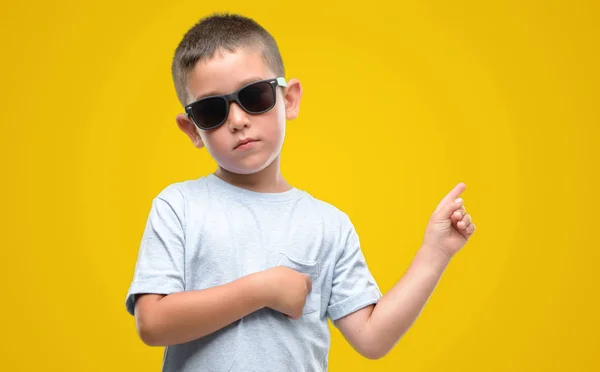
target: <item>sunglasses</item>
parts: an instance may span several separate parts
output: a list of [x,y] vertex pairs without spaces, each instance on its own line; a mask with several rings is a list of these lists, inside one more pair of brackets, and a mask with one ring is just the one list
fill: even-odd
[[250,114],[260,114],[269,111],[275,106],[276,100],[276,89],[278,86],[285,87],[287,86],[284,78],[281,77],[273,79],[263,80],[251,83],[230,94],[224,95],[218,95],[206,97],[185,106],[185,111],[187,115],[195,124],[200,130],[208,130],[215,129],[225,123],[229,113],[230,104],[233,102],[237,103],[244,111]]

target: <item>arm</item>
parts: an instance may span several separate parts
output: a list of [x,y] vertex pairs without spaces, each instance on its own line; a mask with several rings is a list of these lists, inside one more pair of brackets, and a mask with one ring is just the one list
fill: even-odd
[[267,306],[267,301],[261,281],[260,274],[252,274],[229,283],[204,290],[178,292],[169,295],[149,294],[141,294],[136,301],[135,313],[136,325],[141,340],[146,344],[152,346],[165,346],[183,343],[202,337],[223,328],[249,314]]
[[169,295],[149,294],[142,294],[136,302],[135,313],[137,330],[143,342],[151,346],[165,346],[184,343],[200,338],[223,328],[253,312],[268,307],[296,320],[301,316],[308,292],[313,288],[310,277],[286,267],[279,266],[246,276],[226,284],[202,290],[177,292]]
[[376,305],[371,305],[338,320],[335,324],[351,345],[362,355],[370,359],[378,359],[387,354],[412,325],[420,314],[440,279],[442,274],[450,260],[448,256],[436,250],[423,246],[418,252],[406,273],[401,279],[390,291],[386,293]]
[[462,198],[458,198],[467,186],[460,182],[438,205],[426,228],[424,243],[404,276],[375,306],[366,307],[339,320],[338,326],[343,334],[356,350],[366,357],[373,359],[381,358],[390,351],[400,338],[404,335],[420,314],[453,256],[463,247],[476,229],[470,215],[466,213]]

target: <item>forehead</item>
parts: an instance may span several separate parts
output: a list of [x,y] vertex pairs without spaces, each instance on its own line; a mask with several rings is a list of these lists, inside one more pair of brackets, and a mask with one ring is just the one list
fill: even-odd
[[223,50],[216,53],[214,57],[197,63],[193,70],[189,73],[187,88],[190,99],[193,100],[209,95],[230,93],[253,81],[272,78],[276,77],[266,64],[262,55],[258,49],[252,49],[244,48],[231,52]]

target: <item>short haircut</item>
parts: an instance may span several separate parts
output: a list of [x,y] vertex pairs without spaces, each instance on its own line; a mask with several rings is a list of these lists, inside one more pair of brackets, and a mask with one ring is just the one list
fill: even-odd
[[197,63],[213,58],[220,51],[226,51],[233,52],[241,48],[250,47],[258,48],[267,66],[279,77],[285,77],[285,71],[283,61],[277,43],[271,34],[254,20],[237,14],[215,13],[198,21],[195,25],[188,30],[176,49],[172,63],[172,74],[177,96],[182,106],[188,105],[187,82],[189,73],[193,70]]

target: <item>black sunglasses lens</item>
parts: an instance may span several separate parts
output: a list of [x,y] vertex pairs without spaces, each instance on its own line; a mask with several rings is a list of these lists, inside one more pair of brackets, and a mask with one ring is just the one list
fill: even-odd
[[226,113],[227,109],[226,102],[223,98],[214,97],[216,98],[209,98],[198,102],[193,106],[192,111],[193,118],[195,119],[199,127],[203,129],[210,129],[220,124],[226,117]]
[[263,112],[273,107],[275,103],[275,97],[274,90],[271,84],[267,82],[260,82],[248,86],[240,91],[238,97],[241,104],[248,111],[252,113],[258,113]]

